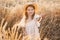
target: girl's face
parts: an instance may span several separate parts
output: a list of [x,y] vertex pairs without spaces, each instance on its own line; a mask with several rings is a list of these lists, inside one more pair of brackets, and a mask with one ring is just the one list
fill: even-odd
[[28,16],[32,16],[33,15],[35,11],[33,7],[29,7],[28,6],[27,11]]

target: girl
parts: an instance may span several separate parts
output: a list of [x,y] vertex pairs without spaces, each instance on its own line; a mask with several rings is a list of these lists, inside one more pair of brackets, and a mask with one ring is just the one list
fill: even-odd
[[[40,25],[37,19],[35,19],[40,17],[38,16],[36,16],[35,13],[35,6],[31,4],[29,4],[25,9],[25,17],[23,17],[23,18],[19,24],[20,27],[25,27],[25,31],[26,35],[30,36],[29,37],[29,40],[40,40],[40,37],[38,28]],[[24,39],[24,38],[23,37],[23,39]]]

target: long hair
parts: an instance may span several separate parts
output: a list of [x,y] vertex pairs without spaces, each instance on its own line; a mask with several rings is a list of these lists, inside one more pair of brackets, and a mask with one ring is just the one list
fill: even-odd
[[[29,5],[25,8],[25,12],[26,20],[28,19],[27,8],[29,7],[33,7],[34,10],[35,10],[35,8],[35,6],[31,4]],[[34,12],[32,16],[32,20],[34,18],[35,12],[35,11]]]

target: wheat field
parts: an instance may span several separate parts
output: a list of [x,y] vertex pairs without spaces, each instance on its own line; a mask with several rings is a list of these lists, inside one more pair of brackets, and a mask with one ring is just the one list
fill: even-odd
[[[0,0],[0,3],[1,5],[0,5],[0,40],[22,40],[22,37],[23,37],[23,28],[20,27],[19,29],[17,25],[21,20],[23,16],[23,11],[21,9],[22,9],[21,6],[24,5],[25,2],[26,2],[26,1],[21,1],[21,3],[22,5],[19,4],[19,1],[14,1],[14,0],[12,0],[11,1],[10,0],[8,1],[8,0],[5,0],[5,1],[4,0],[3,1]],[[47,21],[47,22],[50,21],[51,22],[54,17],[59,16],[58,18],[60,17],[60,5],[59,4],[60,3],[60,0],[58,4],[57,0],[56,0],[56,2],[54,3],[53,2],[51,3],[50,2],[48,3],[48,1],[46,1],[46,4],[44,0],[43,1],[37,1],[38,6],[39,4],[43,4],[38,7],[39,9],[38,9],[39,11],[38,12],[39,15],[41,13],[44,14],[42,17],[43,19],[42,19],[42,23],[41,23],[42,25],[41,25],[41,28],[39,28],[40,31],[39,32],[42,34],[40,36],[41,36],[41,40],[43,38],[43,34],[45,33],[43,32],[44,26],[46,26],[46,24],[44,25],[44,23],[46,23],[45,21]],[[25,40],[29,40],[29,36],[28,35],[27,36],[24,36],[24,38]],[[40,3],[40,2],[43,2],[43,3]],[[60,22],[60,19],[59,19],[59,22]],[[28,3],[29,1],[27,1]],[[11,3],[9,4],[9,3]],[[13,3],[15,3],[13,4]],[[50,25],[48,24],[48,25]],[[32,1],[32,0],[31,0]],[[33,1],[34,2],[34,1]],[[23,2],[23,3],[22,3]],[[52,5],[51,5],[52,4]],[[56,19],[55,19],[56,20]],[[51,21],[50,20],[51,20]],[[54,24],[54,23],[53,24]]]

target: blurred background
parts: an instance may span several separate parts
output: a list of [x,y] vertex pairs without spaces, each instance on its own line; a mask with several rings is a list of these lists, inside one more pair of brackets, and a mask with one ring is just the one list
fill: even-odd
[[[58,16],[60,14],[60,0],[0,0],[0,40],[21,40],[22,39],[22,29],[21,28],[19,30],[17,30],[17,23],[19,23],[23,16],[23,12],[25,11],[23,10],[25,4],[29,3],[30,1],[31,3],[36,3],[38,8],[37,8],[38,9],[37,12],[38,14],[44,14],[44,13],[48,13],[49,15],[51,14],[56,16],[58,12]],[[28,40],[28,39],[26,39],[26,38],[29,38],[26,36],[26,38],[25,39]],[[46,19],[43,19],[43,20],[46,20]],[[42,17],[44,18],[45,16]],[[56,14],[56,15],[55,15]],[[53,17],[53,16],[52,16]],[[59,17],[60,17],[60,16]],[[48,17],[49,18],[49,17]],[[44,23],[44,22],[43,22]],[[17,31],[16,30],[17,30]]]
[[60,9],[60,0],[0,0],[0,9],[2,7],[6,9],[11,10],[17,8],[19,9],[20,6],[20,8],[25,4],[31,2],[35,2],[38,6],[38,10],[42,12],[42,11],[46,11],[47,10],[52,11],[56,9]]

